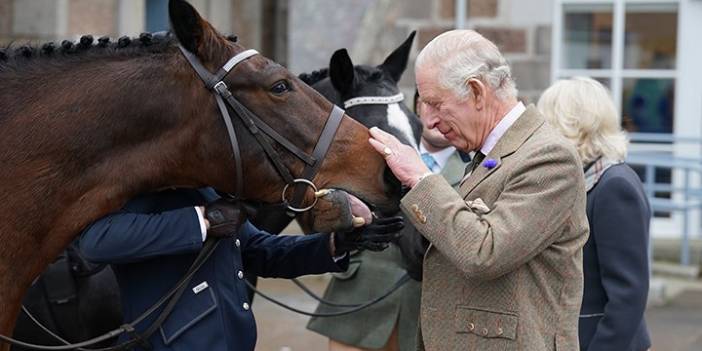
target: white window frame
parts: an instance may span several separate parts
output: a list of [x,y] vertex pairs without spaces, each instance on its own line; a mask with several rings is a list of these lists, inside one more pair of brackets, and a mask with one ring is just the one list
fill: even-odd
[[[609,79],[614,102],[621,119],[623,78],[666,78],[675,80],[675,90],[673,136],[684,138],[702,138],[702,64],[702,47],[698,44],[702,35],[702,0],[555,0],[553,14],[551,68],[551,82],[570,76],[580,75]],[[626,11],[627,5],[639,5],[642,4],[677,4],[678,22],[676,64],[674,69],[623,69],[624,38]],[[607,69],[562,69],[563,31],[563,23],[564,7],[568,5],[611,5],[613,18],[612,39],[612,67]],[[693,144],[676,143],[672,145],[632,145],[631,150],[639,148],[653,149],[670,152],[677,157],[682,157],[700,159],[702,155],[702,145]],[[682,226],[682,215],[674,213],[671,219],[655,219],[652,224],[651,233],[658,237],[676,237],[680,235]],[[688,223],[692,231],[692,237],[702,237],[700,233],[700,211],[693,211]],[[682,186],[682,175],[674,172],[672,182],[674,186]],[[698,177],[692,176],[693,186],[699,187],[701,181]]]

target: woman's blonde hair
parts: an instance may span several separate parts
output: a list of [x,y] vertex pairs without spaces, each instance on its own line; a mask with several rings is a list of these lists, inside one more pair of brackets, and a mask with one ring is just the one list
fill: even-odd
[[583,165],[587,165],[600,157],[604,157],[612,160],[625,160],[628,141],[626,135],[621,129],[617,112],[608,89],[596,80],[585,77],[575,77],[569,79],[557,81],[543,93],[537,104],[538,108],[545,117],[547,121],[575,144]]

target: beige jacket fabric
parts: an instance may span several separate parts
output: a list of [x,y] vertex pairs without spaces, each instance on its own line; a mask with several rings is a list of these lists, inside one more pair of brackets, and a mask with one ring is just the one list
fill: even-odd
[[424,260],[420,323],[419,350],[441,351],[468,350],[578,350],[578,317],[583,287],[582,248],[588,237],[588,224],[585,211],[586,197],[583,174],[577,154],[571,144],[546,124],[534,106],[530,105],[498,142],[485,159],[462,184],[458,193],[440,176],[434,175],[423,178],[402,200],[401,207],[413,224],[431,243]]

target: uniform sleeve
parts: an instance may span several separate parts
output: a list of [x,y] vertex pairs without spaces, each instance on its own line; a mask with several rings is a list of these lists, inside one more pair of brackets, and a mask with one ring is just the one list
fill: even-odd
[[594,199],[592,225],[592,229],[603,286],[608,300],[604,309],[604,315],[600,320],[587,350],[627,350],[641,323],[646,306],[649,283],[649,273],[647,252],[650,212],[646,200],[630,180],[623,177],[616,177],[598,185],[598,198]]
[[240,237],[242,245],[242,255],[244,268],[248,271],[262,277],[277,278],[294,278],[302,275],[344,271],[348,265],[348,255],[335,262],[329,251],[329,234],[295,235],[273,235],[258,229],[247,221],[240,231]]
[[158,256],[179,254],[189,252],[196,252],[202,248],[202,233],[197,213],[194,206],[152,214],[134,213],[125,209],[108,215],[91,224],[80,236],[79,247],[83,255],[90,261],[98,263],[127,263],[141,261]]
[[[555,241],[560,230],[568,219],[578,196],[580,182],[573,181],[584,176],[574,153],[559,145],[548,145],[531,151],[526,155],[505,184],[504,189],[487,214],[479,215],[468,208],[462,197],[439,175],[430,176],[421,181],[402,199],[401,207],[416,228],[444,255],[458,268],[472,279],[491,280],[513,271],[531,259]],[[423,212],[427,220],[421,223],[413,213],[412,208]]]

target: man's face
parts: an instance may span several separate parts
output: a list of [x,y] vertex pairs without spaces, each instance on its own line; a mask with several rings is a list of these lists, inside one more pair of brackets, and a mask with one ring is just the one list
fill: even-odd
[[417,86],[423,107],[420,113],[425,129],[437,128],[449,142],[457,148],[466,152],[479,149],[491,128],[490,122],[482,112],[477,110],[475,106],[475,99],[470,96],[461,99],[452,92],[440,86],[438,82],[438,69],[428,65],[418,69],[416,73]]
[[419,117],[423,127],[422,134],[422,138],[425,143],[427,143],[437,149],[442,149],[451,146],[450,142],[437,128],[429,126],[429,118],[425,116],[425,111],[427,107],[425,103],[418,99],[415,108]]

